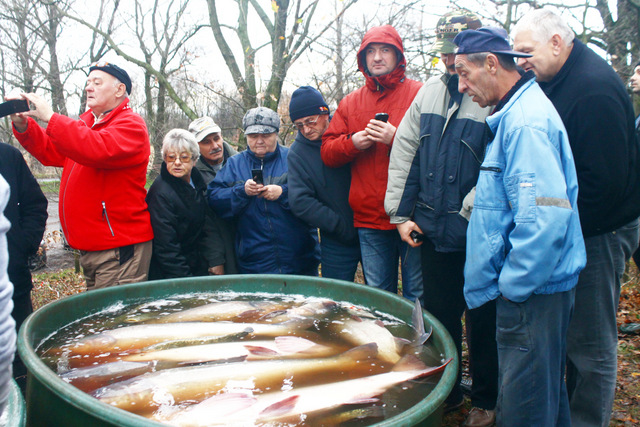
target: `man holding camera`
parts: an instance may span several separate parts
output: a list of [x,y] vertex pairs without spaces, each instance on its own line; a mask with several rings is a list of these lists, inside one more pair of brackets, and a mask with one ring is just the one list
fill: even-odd
[[[398,258],[402,257],[402,295],[414,301],[422,296],[422,275],[420,263],[420,251],[409,246],[401,240],[384,209],[384,198],[387,185],[389,154],[397,126],[421,86],[419,82],[406,78],[405,73],[406,61],[404,57],[402,39],[393,27],[386,25],[370,29],[364,36],[358,54],[358,67],[365,77],[367,84],[348,95],[341,101],[329,126],[322,139],[321,156],[325,164],[330,167],[339,167],[350,163],[352,176],[349,201],[354,213],[354,225],[358,229],[364,274],[367,284],[396,293],[398,283]],[[386,113],[377,117],[376,113]]]
[[[131,79],[125,70],[113,64],[102,62],[92,65],[86,82],[87,104],[88,110],[77,120],[54,112],[44,99],[33,93],[21,95],[36,108],[30,111],[11,115],[15,136],[25,149],[46,166],[62,167],[59,208],[61,225],[66,239],[70,246],[81,251],[81,262],[88,290],[122,284],[143,281],[147,278],[152,249],[153,232],[145,198],[146,175],[150,152],[149,137],[144,119],[130,109],[128,95],[132,89]],[[32,117],[47,123],[46,130],[39,126]]]

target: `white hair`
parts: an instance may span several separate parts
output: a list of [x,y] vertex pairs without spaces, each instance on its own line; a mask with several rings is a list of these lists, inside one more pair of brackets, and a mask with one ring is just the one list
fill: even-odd
[[198,144],[193,134],[187,130],[181,129],[171,129],[165,136],[163,140],[162,151],[163,158],[169,150],[175,151],[178,155],[183,152],[187,152],[191,155],[194,162],[196,162],[200,156],[200,152]]
[[561,17],[550,11],[545,9],[537,9],[528,13],[519,20],[512,30],[512,37],[515,39],[519,33],[526,31],[531,31],[532,38],[539,43],[547,43],[556,33],[568,46],[573,42],[575,35],[568,25]]

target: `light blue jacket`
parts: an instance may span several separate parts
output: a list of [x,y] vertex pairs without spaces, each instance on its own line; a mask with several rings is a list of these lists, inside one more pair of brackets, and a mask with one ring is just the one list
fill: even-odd
[[10,389],[9,386],[12,376],[12,363],[14,355],[16,342],[15,322],[11,316],[13,308],[12,293],[13,295],[13,286],[9,279],[7,271],[8,263],[8,254],[6,234],[10,227],[10,223],[4,215],[4,210],[8,202],[10,193],[9,186],[2,176],[0,176],[0,415],[6,405]]
[[464,294],[469,308],[475,308],[500,296],[517,303],[525,301],[533,294],[550,294],[570,290],[576,285],[579,274],[586,262],[586,253],[577,210],[578,185],[572,153],[564,126],[556,110],[528,72],[516,86],[520,86],[501,109],[485,119],[494,137],[489,144],[480,172],[472,215],[468,229]]

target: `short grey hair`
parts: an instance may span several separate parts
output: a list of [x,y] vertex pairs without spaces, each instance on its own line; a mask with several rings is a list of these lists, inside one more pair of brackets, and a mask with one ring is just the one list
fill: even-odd
[[[516,70],[516,64],[513,56],[508,55],[499,53],[491,53],[496,56],[500,65],[507,71],[512,71]],[[467,60],[475,65],[480,67],[484,65],[486,59],[491,52],[480,52],[478,53],[471,53],[467,54]]]
[[524,31],[530,31],[534,40],[540,43],[547,43],[557,33],[568,46],[573,42],[575,35],[573,31],[561,17],[550,11],[545,9],[537,9],[528,13],[521,18],[514,27],[512,33],[513,39],[520,33]]
[[163,158],[165,157],[168,151],[172,150],[179,154],[183,152],[187,152],[191,155],[194,162],[198,160],[200,153],[199,146],[192,133],[184,129],[171,129],[165,136],[163,140],[162,151]]

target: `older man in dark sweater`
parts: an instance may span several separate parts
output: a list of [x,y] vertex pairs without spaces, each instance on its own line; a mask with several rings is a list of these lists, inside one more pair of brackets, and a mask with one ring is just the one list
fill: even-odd
[[289,202],[292,213],[312,226],[320,228],[322,277],[353,281],[360,257],[360,249],[358,235],[353,224],[353,213],[348,201],[350,186],[350,169],[348,165],[336,169],[325,166],[320,157],[321,139],[329,124],[329,109],[319,91],[309,86],[302,86],[293,93],[289,108],[291,120],[299,131],[288,155],[288,164]]
[[616,315],[620,291],[620,281],[625,269],[625,263],[638,245],[638,217],[640,213],[640,155],[635,134],[633,108],[622,81],[605,61],[573,36],[573,31],[554,13],[541,9],[524,16],[514,30],[514,48],[533,55],[518,62],[524,69],[534,71],[541,86],[559,113],[567,130],[576,165],[579,186],[578,207],[587,253],[587,263],[576,286],[575,307],[567,335],[567,382],[573,426],[608,426],[615,392],[617,336]]

